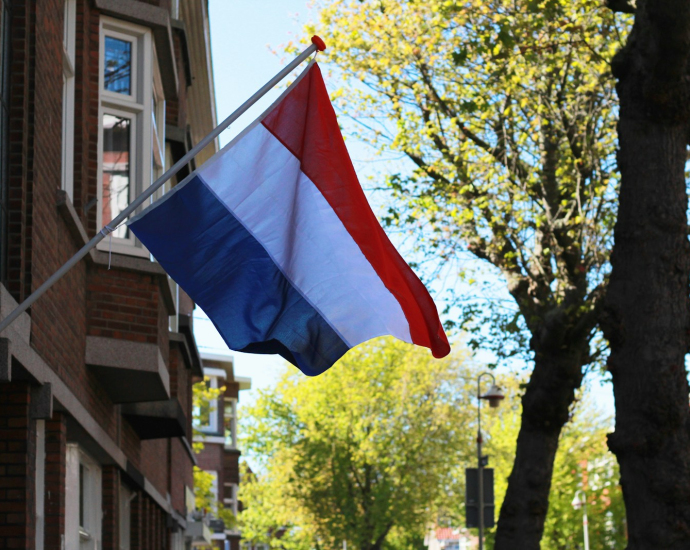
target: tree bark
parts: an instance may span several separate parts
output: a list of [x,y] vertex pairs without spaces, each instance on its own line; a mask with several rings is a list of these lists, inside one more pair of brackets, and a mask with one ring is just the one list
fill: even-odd
[[690,49],[690,4],[685,0],[638,1],[634,26],[626,47],[617,55],[613,66],[620,103],[618,164],[621,174],[618,220],[615,226],[611,276],[601,325],[612,347],[608,367],[612,374],[616,409],[616,431],[609,436],[609,446],[618,458],[629,529],[629,549],[690,549],[690,414],[687,377],[684,363],[690,340],[689,290],[690,270],[685,169],[688,142],[690,97],[688,82],[688,65]]
[[[569,409],[574,400],[576,389],[580,387],[583,375],[582,368],[587,356],[587,342],[570,342],[566,345],[535,346],[535,367],[522,400],[523,409],[514,465],[508,481],[508,489],[500,511],[494,550],[539,550],[548,508],[548,501],[554,462],[561,430],[569,418]],[[558,343],[564,343],[560,337]]]

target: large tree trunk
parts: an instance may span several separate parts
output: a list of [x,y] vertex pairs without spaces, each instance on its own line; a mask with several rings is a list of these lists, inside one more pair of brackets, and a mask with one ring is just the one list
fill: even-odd
[[629,529],[629,549],[690,549],[690,409],[688,403],[688,384],[684,363],[690,337],[689,298],[690,254],[687,217],[687,196],[684,170],[687,158],[690,99],[688,92],[688,53],[690,49],[690,3],[685,0],[638,1],[634,28],[625,49],[617,57],[614,64],[620,107],[618,163],[622,178],[611,275],[602,325],[612,348],[608,366],[613,378],[616,413],[616,430],[609,438],[609,446],[619,461]]
[[548,508],[548,500],[555,456],[561,431],[569,417],[569,409],[574,400],[575,390],[580,387],[582,380],[582,367],[587,354],[587,343],[565,343],[559,338],[563,346],[551,346],[547,349],[535,349],[535,367],[522,400],[523,409],[514,465],[509,479],[507,492],[501,508],[496,535],[495,550],[539,550]]

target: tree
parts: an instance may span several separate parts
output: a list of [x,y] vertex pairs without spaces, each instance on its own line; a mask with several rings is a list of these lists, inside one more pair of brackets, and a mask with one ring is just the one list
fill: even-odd
[[611,8],[635,13],[634,25],[625,45],[615,57],[613,67],[620,103],[618,164],[622,176],[610,281],[603,324],[612,351],[607,365],[612,374],[616,404],[616,426],[608,444],[618,458],[629,524],[630,549],[657,548],[671,549],[690,548],[690,416],[685,358],[690,346],[690,303],[689,299],[690,251],[688,236],[686,167],[690,132],[690,3],[678,0],[635,1],[610,1]]
[[242,483],[239,496],[242,505],[239,520],[243,540],[254,546],[263,544],[283,550],[311,550],[318,546],[316,536],[302,506],[284,490],[290,483],[289,470],[282,468],[269,468],[259,476],[250,471],[247,465],[242,463]]
[[526,336],[534,365],[523,399],[523,410],[515,460],[498,525],[496,549],[538,549],[548,508],[548,495],[559,436],[586,366],[602,356],[596,337],[597,318],[605,288],[616,193],[613,84],[609,64],[626,26],[595,0],[377,0],[362,1],[322,0],[319,25],[328,30],[328,59],[346,81],[362,82],[334,94],[361,130],[355,133],[379,149],[403,153],[415,169],[391,175],[387,183],[396,200],[386,221],[416,230],[423,252],[445,262],[458,257],[465,249],[498,270],[516,306],[506,314],[491,305],[475,303],[463,311],[502,330],[494,341],[497,353],[515,348],[505,343],[511,335]]
[[[340,547],[345,536],[349,547],[361,548],[362,541],[351,538],[362,527],[363,517],[354,520],[348,514],[388,517],[380,506],[363,504],[362,496],[342,489],[338,482],[348,477],[354,478],[354,469],[345,474],[333,467],[345,447],[342,435],[348,440],[349,455],[379,456],[371,447],[370,437],[357,439],[349,434],[362,429],[362,423],[349,430],[352,418],[364,418],[360,411],[365,408],[367,417],[374,418],[382,411],[388,417],[397,409],[395,404],[415,400],[413,392],[395,396],[398,385],[386,386],[390,376],[382,376],[381,369],[398,369],[402,363],[415,363],[410,356],[401,361],[374,362],[381,353],[373,347],[386,343],[367,344],[370,349],[342,370],[339,384],[329,380],[319,384],[298,375],[287,375],[276,390],[263,395],[243,419],[243,426],[249,426],[250,453],[262,461],[259,476],[245,468],[240,493],[243,509],[239,518],[244,540],[286,550]],[[616,462],[606,446],[606,435],[611,421],[600,414],[585,391],[581,390],[561,435],[561,444],[556,457],[544,541],[549,550],[575,550],[583,540],[581,512],[573,510],[571,503],[577,489],[587,490],[592,548],[623,548],[625,534],[625,518]],[[414,469],[414,465],[409,465],[415,489],[421,485],[423,490],[416,493],[418,521],[400,521],[392,527],[381,546],[398,550],[419,548],[425,526],[435,522],[456,527],[464,525],[464,468],[475,464],[476,390],[477,365],[470,365],[454,375],[456,387],[454,407],[465,412],[452,436],[456,442],[442,446],[440,460],[454,460],[454,465],[444,476],[423,480],[429,468]],[[520,423],[522,385],[513,377],[499,377],[498,383],[505,389],[506,398],[499,409],[489,409],[483,416],[485,450],[495,471],[496,504],[500,505],[505,496]],[[383,453],[394,454],[380,434],[377,439]],[[487,535],[487,548],[494,548],[495,530]],[[395,448],[407,446],[408,429]],[[404,372],[393,375],[393,379],[404,379],[409,376]],[[325,404],[329,412],[326,428],[323,424]],[[388,463],[374,464],[375,473]],[[395,423],[387,423],[385,431],[394,430]],[[351,369],[356,369],[359,377],[351,377]],[[406,500],[400,506],[410,506]]]
[[[349,548],[360,550],[378,550],[395,538],[399,546],[421,536],[438,507],[449,505],[449,499],[462,500],[462,494],[456,487],[458,465],[471,459],[463,453],[471,448],[472,432],[466,429],[474,417],[473,410],[459,405],[467,402],[470,389],[463,377],[467,369],[458,355],[436,361],[424,351],[388,338],[365,343],[350,351],[336,366],[317,378],[306,378],[292,371],[284,376],[275,389],[264,393],[245,413],[244,428],[247,434],[244,445],[254,456],[263,457],[263,484],[243,486],[241,497],[250,496],[242,522],[254,521],[253,531],[258,537],[264,531],[283,527],[291,535],[307,535],[321,548],[339,548],[346,539]],[[268,512],[251,511],[252,502]],[[280,525],[286,520],[293,525]]]
[[[554,465],[554,474],[549,496],[549,507],[541,546],[550,550],[574,550],[581,547],[583,539],[582,512],[574,510],[572,503],[576,490],[585,490],[587,497],[590,540],[593,548],[621,549],[625,546],[626,530],[626,521],[616,459],[607,449],[606,438],[612,421],[600,412],[587,390],[583,388],[577,394],[577,398],[571,409],[570,418],[562,430]],[[490,466],[495,467],[495,502],[499,507],[506,493],[507,480],[515,453],[521,410],[519,381],[513,378],[502,377],[499,381],[506,394],[506,399],[494,414],[486,416],[486,452],[490,457]],[[487,546],[492,549],[495,533],[492,529],[487,535]]]

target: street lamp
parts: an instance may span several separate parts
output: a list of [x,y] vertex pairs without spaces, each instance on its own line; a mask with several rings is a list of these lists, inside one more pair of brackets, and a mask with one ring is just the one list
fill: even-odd
[[583,509],[583,518],[584,540],[584,550],[589,550],[588,523],[587,512],[587,508],[586,493],[582,490],[578,490],[575,494],[572,505],[576,510]]
[[[478,416],[477,451],[478,465],[479,513],[479,550],[483,550],[484,542],[484,503],[483,480],[482,440],[481,425],[481,400],[483,399],[488,401],[491,408],[496,408],[505,397],[501,390],[496,384],[495,377],[490,373],[483,373],[478,376],[477,382]],[[485,394],[481,395],[481,378],[488,375],[492,380],[492,385]]]

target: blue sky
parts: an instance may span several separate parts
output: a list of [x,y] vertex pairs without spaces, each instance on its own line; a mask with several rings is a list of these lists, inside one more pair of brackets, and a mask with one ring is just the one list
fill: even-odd
[[[310,19],[306,0],[210,0],[211,35],[218,122],[222,121],[253,94],[260,87],[283,67],[285,59],[273,53],[270,49],[279,50],[281,45],[300,36],[302,24]],[[250,355],[233,352],[236,374],[252,378],[253,394],[255,389],[268,387],[274,384],[284,364],[282,358],[275,356]],[[200,350],[216,353],[228,352],[227,348],[210,321],[198,308],[195,312],[195,330]],[[261,100],[221,136],[221,145],[225,144],[245,127],[276,99],[282,89],[280,85]]]
[[[279,70],[288,60],[281,54],[276,55],[273,51],[280,51],[283,44],[301,39],[303,23],[318,19],[308,6],[308,0],[210,0],[210,14],[212,50],[218,119],[219,123],[228,116]],[[253,390],[241,398],[245,401],[254,394],[256,389],[273,386],[283,368],[283,359],[276,356],[250,355],[232,352],[235,358],[236,375],[252,377]],[[215,353],[228,352],[227,347],[206,317],[197,309],[195,315],[195,330],[200,349]],[[221,136],[221,145],[225,144],[251,122],[280,94],[282,87],[278,87],[268,94]],[[360,145],[348,141],[348,146],[360,179],[366,174],[372,174],[371,153]],[[613,402],[610,384],[602,385],[599,377],[590,377],[590,388],[601,407],[608,415],[613,413]],[[319,32],[328,44],[327,28]]]

